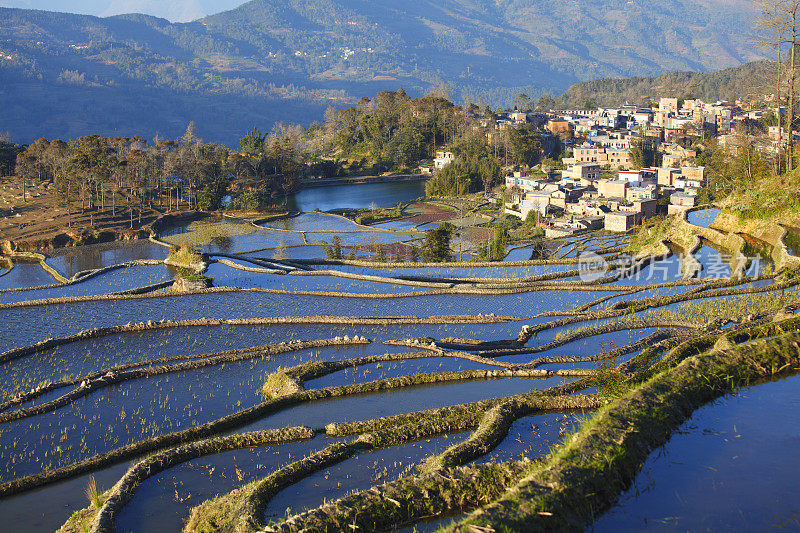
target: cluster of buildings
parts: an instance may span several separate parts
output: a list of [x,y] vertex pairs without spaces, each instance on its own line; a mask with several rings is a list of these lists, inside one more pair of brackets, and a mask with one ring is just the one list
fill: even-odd
[[550,171],[546,175],[532,176],[519,172],[505,178],[506,193],[505,212],[526,221],[532,212],[545,227],[547,237],[562,237],[579,231],[604,229],[617,232],[625,232],[642,223],[644,219],[663,213],[675,213],[694,207],[696,194],[705,183],[705,168],[696,166],[645,168],[627,171],[619,171],[616,176],[601,178],[600,166],[596,163],[576,163],[565,171]]
[[[698,100],[680,100],[676,98],[661,98],[657,109],[628,105],[617,108],[601,108],[590,110],[558,110],[550,113],[543,127],[552,135],[559,136],[572,151],[571,156],[562,159],[565,170],[552,170],[533,176],[518,172],[506,178],[505,212],[525,220],[533,212],[545,228],[547,237],[559,237],[586,230],[604,229],[617,232],[628,231],[648,218],[661,214],[672,214],[689,209],[696,204],[698,191],[705,185],[706,175],[705,168],[695,163],[696,151],[683,147],[690,134],[716,136],[724,147],[725,141],[732,142],[732,132],[737,122],[751,117],[737,105],[720,102],[709,103]],[[659,153],[660,166],[652,168],[638,168],[633,164],[632,148],[644,144]]]
[[[533,175],[518,171],[506,178],[505,212],[525,220],[532,213],[537,213],[537,221],[546,228],[547,236],[557,237],[585,230],[604,229],[612,231],[628,231],[650,216],[676,213],[693,207],[706,179],[705,168],[696,164],[697,153],[689,147],[692,135],[716,137],[723,148],[735,149],[738,136],[733,134],[739,121],[759,119],[758,111],[744,112],[740,103],[716,102],[662,97],[657,106],[645,107],[626,105],[616,108],[557,110],[546,113],[505,112],[486,117],[475,116],[474,128],[485,131],[489,145],[506,130],[525,124],[532,125],[540,134],[545,155],[551,146],[564,148],[570,155],[562,159],[563,170],[545,169]],[[645,147],[657,155],[658,167],[640,169],[634,162],[642,160],[635,151]],[[430,171],[442,168],[453,160],[453,153],[439,151]],[[780,145],[781,136],[777,128],[771,128],[764,142]]]
[[627,105],[616,108],[599,108],[591,110],[553,110],[547,127],[553,132],[567,132],[590,138],[596,135],[602,136],[610,130],[620,133],[631,132],[652,138],[658,142],[677,142],[691,132],[695,133],[704,132],[717,136],[730,134],[737,120],[748,118],[740,106],[722,102],[707,103],[700,100],[681,100],[677,98],[661,98],[657,108],[642,107]]

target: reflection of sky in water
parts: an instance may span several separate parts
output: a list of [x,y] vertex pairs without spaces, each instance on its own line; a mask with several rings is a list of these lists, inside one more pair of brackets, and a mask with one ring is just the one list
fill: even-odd
[[716,208],[710,208],[701,210],[688,213],[687,218],[688,222],[695,225],[707,228],[710,226],[721,212],[721,210]]
[[425,196],[425,181],[403,181],[396,182],[356,185],[346,185],[303,189],[297,194],[289,198],[289,208],[297,211],[308,212],[316,210],[325,211],[348,208],[355,209],[370,208],[373,204],[377,207],[385,208],[394,206],[399,203],[405,202]]
[[766,531],[778,528],[796,531],[800,528],[800,519],[797,514],[797,502],[800,497],[800,419],[800,405],[797,394],[800,378],[795,377],[748,388],[698,410],[671,438],[664,448],[653,453],[645,463],[633,486],[621,496],[618,505],[595,522],[592,531]]

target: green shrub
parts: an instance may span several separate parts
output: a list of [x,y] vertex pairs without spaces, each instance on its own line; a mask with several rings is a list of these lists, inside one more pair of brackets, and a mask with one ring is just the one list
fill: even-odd
[[270,195],[265,191],[249,191],[232,198],[226,210],[233,211],[268,211],[275,207]]
[[283,368],[279,367],[268,376],[266,381],[261,390],[262,396],[266,399],[271,399],[280,397],[294,392],[296,388],[294,381],[289,376]]
[[170,252],[167,259],[172,262],[187,265],[196,265],[203,262],[203,255],[195,250],[195,248],[191,245],[185,243],[178,246],[174,246],[170,248]]

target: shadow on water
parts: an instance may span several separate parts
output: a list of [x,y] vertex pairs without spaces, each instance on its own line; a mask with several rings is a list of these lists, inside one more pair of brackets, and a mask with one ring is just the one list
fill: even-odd
[[784,243],[787,247],[789,254],[796,256],[800,256],[800,228],[786,227],[787,232],[783,239]]

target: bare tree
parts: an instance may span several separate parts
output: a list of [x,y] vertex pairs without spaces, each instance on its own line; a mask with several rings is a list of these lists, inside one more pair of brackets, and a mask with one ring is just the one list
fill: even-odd
[[[781,105],[781,98],[785,91],[787,102],[787,123],[788,141],[786,147],[786,170],[791,171],[794,167],[794,138],[795,108],[797,104],[797,48],[800,37],[800,0],[754,0],[758,11],[757,25],[758,31],[756,43],[774,54],[776,62],[776,73],[774,81],[776,92],[779,138],[776,172],[780,173],[780,148],[783,143],[782,118],[780,111]],[[784,64],[784,53],[788,53],[788,64]]]
[[787,28],[781,14],[780,4],[785,0],[754,0],[758,11],[756,22],[757,27],[756,44],[775,55],[775,73],[773,81],[775,89],[774,100],[776,108],[778,135],[779,139],[777,145],[775,161],[775,171],[776,175],[780,174],[782,160],[781,155],[783,144],[783,132],[781,107],[785,70],[785,66],[783,62],[783,51],[785,44],[784,40]]
[[800,0],[784,0],[779,6],[787,28],[786,32],[788,39],[790,60],[788,68],[789,72],[787,120],[789,138],[787,146],[787,172],[792,171],[794,166],[794,138],[793,134],[794,126],[794,114],[796,102],[796,51],[798,44],[798,33],[800,29],[798,26],[798,14],[800,11]]

